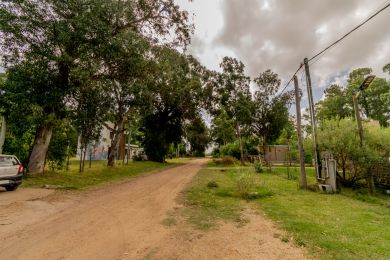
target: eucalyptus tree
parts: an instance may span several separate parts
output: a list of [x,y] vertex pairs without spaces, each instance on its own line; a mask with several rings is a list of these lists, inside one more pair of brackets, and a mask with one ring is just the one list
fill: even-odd
[[262,138],[263,144],[263,148],[278,138],[283,130],[289,122],[288,105],[292,98],[292,93],[288,92],[282,94],[278,94],[281,85],[281,81],[276,73],[272,72],[271,70],[267,70],[259,75],[254,81],[256,83],[257,87],[254,100],[255,106],[255,112],[253,115],[253,128],[258,137]]
[[[15,81],[5,85],[13,87],[5,90],[9,96],[15,96],[12,107],[24,106],[20,100],[28,101],[31,106],[40,111],[36,126],[34,143],[29,160],[28,169],[31,174],[43,172],[44,164],[53,129],[53,121],[60,120],[64,117],[68,102],[72,95],[79,87],[84,85],[83,78],[94,79],[96,75],[108,68],[107,63],[100,63],[108,56],[117,52],[117,48],[126,48],[127,44],[125,38],[130,39],[136,34],[141,35],[149,41],[186,45],[189,41],[192,27],[188,22],[188,14],[180,10],[173,0],[137,0],[133,1],[111,0],[44,0],[40,1],[30,0],[19,1],[1,0],[0,5],[0,42],[3,65],[10,75],[8,81]],[[120,45],[112,45],[111,42],[120,42]],[[19,95],[25,97],[17,100]],[[111,81],[112,85],[118,81]]]
[[209,130],[201,116],[199,116],[201,115],[197,116],[192,120],[188,121],[185,128],[186,139],[188,140],[191,146],[191,152],[193,156],[200,157],[204,157],[207,147],[211,140],[209,133]]
[[79,158],[80,156],[79,172],[83,172],[85,163],[86,155],[88,147],[92,142],[98,143],[101,136],[102,125],[100,119],[104,117],[110,104],[108,100],[104,98],[104,93],[98,83],[95,83],[89,86],[86,84],[74,94],[74,103],[72,103],[72,121],[79,135]]
[[167,153],[171,143],[180,143],[183,135],[183,127],[186,120],[192,120],[198,115],[202,105],[201,99],[202,95],[202,88],[199,74],[192,62],[193,60],[173,49],[168,47],[155,47],[153,50],[153,58],[155,62],[155,66],[154,71],[151,75],[154,83],[149,90],[150,95],[148,99],[151,105],[147,107],[143,110],[143,125],[142,129],[145,134],[144,148],[148,158],[154,161],[163,162]]
[[320,122],[326,120],[332,119],[336,117],[342,119],[353,115],[353,107],[349,106],[348,98],[345,92],[344,88],[338,85],[332,85],[324,91],[325,98],[317,103],[316,106],[317,117]]
[[230,143],[234,142],[235,138],[235,126],[234,122],[228,115],[224,109],[221,109],[219,113],[215,115],[212,121],[212,125],[211,134],[213,141],[220,146]]
[[241,163],[244,159],[242,137],[242,127],[251,123],[251,116],[253,109],[253,104],[251,99],[250,86],[250,78],[245,75],[245,67],[243,63],[234,58],[224,57],[220,66],[223,72],[220,74],[219,81],[219,87],[217,91],[220,107],[223,108],[234,122],[237,137],[239,141]]

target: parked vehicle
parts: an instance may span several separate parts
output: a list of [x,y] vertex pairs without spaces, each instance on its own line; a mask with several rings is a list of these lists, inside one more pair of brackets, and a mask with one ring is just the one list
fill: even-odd
[[0,155],[0,187],[4,187],[8,191],[12,191],[16,190],[18,186],[22,183],[23,171],[23,167],[22,165],[16,156],[10,155]]

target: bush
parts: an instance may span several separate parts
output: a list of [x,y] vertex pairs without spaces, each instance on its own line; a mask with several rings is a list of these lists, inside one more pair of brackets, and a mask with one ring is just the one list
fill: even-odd
[[210,181],[209,183],[208,181],[207,187],[210,188],[218,188],[219,186],[216,181]]
[[214,163],[218,165],[233,165],[238,162],[237,159],[231,156],[224,156],[224,157],[216,159],[214,159]]
[[240,156],[240,151],[239,144],[237,143],[230,143],[225,145],[221,147],[220,146],[219,153],[220,151],[220,156],[230,156],[235,158],[239,160],[241,155]]
[[254,165],[256,173],[263,173],[264,171],[264,170],[261,163],[255,163],[255,165]]
[[237,191],[240,197],[245,199],[249,199],[253,196],[250,196],[253,194],[252,191],[254,189],[255,185],[255,180],[253,175],[249,173],[245,173],[240,176],[239,177],[237,180]]

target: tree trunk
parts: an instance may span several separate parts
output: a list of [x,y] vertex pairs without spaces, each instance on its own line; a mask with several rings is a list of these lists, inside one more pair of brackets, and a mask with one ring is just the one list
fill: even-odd
[[116,157],[120,140],[123,134],[124,124],[125,120],[123,119],[122,118],[118,125],[116,131],[114,132],[114,136],[112,140],[111,141],[111,146],[109,150],[108,159],[108,166],[110,167],[114,167],[115,165]]
[[85,167],[85,163],[87,151],[88,145],[85,145],[85,146],[82,159],[82,172],[84,172]]
[[33,175],[36,174],[42,174],[44,171],[45,161],[47,154],[50,142],[52,137],[53,129],[51,126],[43,126],[38,129],[38,130],[36,134],[34,144],[29,160],[28,167],[27,167],[29,174]]
[[66,167],[66,171],[69,171],[70,159],[70,148],[68,143],[67,150],[67,156]]
[[92,149],[89,154],[89,168],[92,168]]
[[241,136],[240,127],[238,122],[237,125],[237,133],[239,141],[240,152],[240,156],[241,164],[244,164],[243,146]]
[[369,194],[372,195],[376,192],[374,179],[373,175],[371,171],[371,169],[368,169],[366,173],[367,177],[367,182]]
[[80,148],[80,156],[79,169],[79,173],[82,173],[83,169],[82,165],[83,159],[83,146],[81,143]]
[[116,133],[112,141],[111,142],[111,146],[109,150],[108,159],[108,166],[110,167],[114,167],[115,165],[116,158],[118,147],[119,142],[119,138],[120,134],[118,133]]

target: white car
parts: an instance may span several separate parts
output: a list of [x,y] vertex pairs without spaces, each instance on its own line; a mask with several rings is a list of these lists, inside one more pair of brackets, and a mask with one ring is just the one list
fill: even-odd
[[12,191],[16,190],[18,186],[22,183],[23,171],[23,167],[22,165],[16,156],[8,155],[0,155],[0,187],[4,187],[7,191]]

